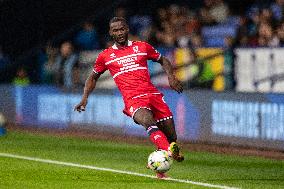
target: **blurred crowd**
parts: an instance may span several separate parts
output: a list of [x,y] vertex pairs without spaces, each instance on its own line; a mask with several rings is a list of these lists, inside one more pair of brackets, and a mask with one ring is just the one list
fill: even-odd
[[241,15],[240,20],[238,31],[238,35],[236,37],[236,45],[239,47],[284,47],[284,25],[283,16],[284,0],[276,0],[272,4],[265,5],[257,3],[250,7],[246,15]]
[[[118,16],[125,17],[129,24],[130,28],[130,39],[147,41],[156,47],[171,48],[187,48],[191,50],[194,55],[195,49],[206,47],[215,47],[232,50],[237,47],[284,47],[284,23],[283,18],[284,0],[276,0],[266,4],[260,3],[256,3],[246,9],[244,14],[233,15],[230,7],[222,0],[204,0],[201,7],[192,9],[188,6],[175,4],[159,8],[153,15],[145,14],[134,14],[130,15],[127,8],[120,6],[114,11],[113,16]],[[96,51],[107,47],[111,45],[111,41],[107,36],[107,30],[102,37],[97,32],[101,27],[95,24],[92,20],[85,20],[71,37],[69,36],[58,44],[54,44],[53,41],[49,41],[40,51],[33,60],[36,64],[32,63],[37,71],[36,78],[30,72],[26,65],[19,66],[16,75],[13,79],[13,83],[17,85],[28,85],[29,83],[56,84],[65,88],[73,88],[83,85],[82,79],[80,79],[80,70],[82,66],[79,56],[80,53]],[[9,63],[9,57],[5,56],[0,47],[0,70]]]
[[189,47],[196,48],[208,46],[205,42],[206,38],[204,28],[219,26],[220,30],[224,29],[220,26],[229,27],[235,25],[234,29],[237,30],[235,34],[228,32],[226,37],[225,35],[223,39],[223,45],[220,47],[225,47],[229,45],[234,45],[234,47],[284,47],[284,23],[283,18],[284,0],[276,0],[268,4],[260,3],[256,3],[249,7],[245,14],[241,15],[232,15],[229,6],[222,0],[204,0],[204,6],[198,9],[190,9],[185,6],[181,6],[173,4],[168,7],[158,9],[154,18],[148,15],[136,15],[128,18],[134,37],[139,39],[148,41],[156,46],[177,47]]

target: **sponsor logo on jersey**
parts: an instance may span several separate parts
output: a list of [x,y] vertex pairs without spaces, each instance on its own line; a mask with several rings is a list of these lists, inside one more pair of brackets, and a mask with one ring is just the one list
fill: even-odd
[[137,56],[133,56],[135,57],[130,57],[122,59],[117,61],[118,64],[124,64],[137,61],[138,57],[137,59]]

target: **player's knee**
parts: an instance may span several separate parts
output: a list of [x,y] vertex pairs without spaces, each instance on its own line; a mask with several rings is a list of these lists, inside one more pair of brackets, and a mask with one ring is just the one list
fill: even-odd
[[134,116],[134,118],[135,122],[145,127],[146,128],[148,128],[150,126],[156,125],[156,122],[153,117],[152,113],[148,110],[144,109],[139,109],[141,110],[138,110]]
[[150,117],[146,118],[148,117],[144,117],[141,122],[140,124],[146,128],[149,128],[147,127],[152,126],[156,124],[156,123],[153,118],[148,118]]

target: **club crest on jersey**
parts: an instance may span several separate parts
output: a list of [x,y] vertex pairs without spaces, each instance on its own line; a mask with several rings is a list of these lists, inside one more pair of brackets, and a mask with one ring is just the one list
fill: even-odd
[[133,49],[134,53],[138,53],[139,52],[138,47],[139,46],[134,46]]
[[112,58],[116,58],[116,57],[115,53],[111,53],[113,54],[110,54],[111,59]]

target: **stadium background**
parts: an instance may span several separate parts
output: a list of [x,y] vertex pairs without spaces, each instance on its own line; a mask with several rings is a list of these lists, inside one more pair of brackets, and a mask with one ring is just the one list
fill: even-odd
[[[175,67],[177,76],[183,83],[185,90],[181,96],[168,89],[167,80],[159,65],[152,62],[148,63],[152,81],[165,95],[165,99],[174,113],[177,132],[185,151],[211,151],[219,153],[261,156],[277,159],[283,168],[284,132],[284,66],[283,62],[284,26],[283,22],[284,0],[250,0],[246,1],[222,0],[152,1],[131,1],[127,0],[107,1],[84,0],[80,1],[60,1],[46,0],[32,1],[1,0],[0,5],[1,18],[0,27],[0,111],[6,121],[1,122],[0,132],[3,143],[9,145],[5,137],[14,136],[14,132],[56,135],[63,136],[75,136],[106,140],[115,142],[119,141],[148,144],[145,131],[122,114],[123,104],[121,97],[108,73],[101,78],[96,91],[90,98],[87,111],[80,114],[73,111],[74,105],[80,101],[85,79],[92,68],[93,62],[101,50],[111,44],[108,35],[108,20],[115,15],[125,16],[130,26],[130,38],[134,40],[146,40],[155,46],[160,52],[171,60]],[[275,186],[283,186],[283,179],[280,184]],[[281,179],[282,171],[277,175]],[[62,65],[58,69],[55,64]]]

